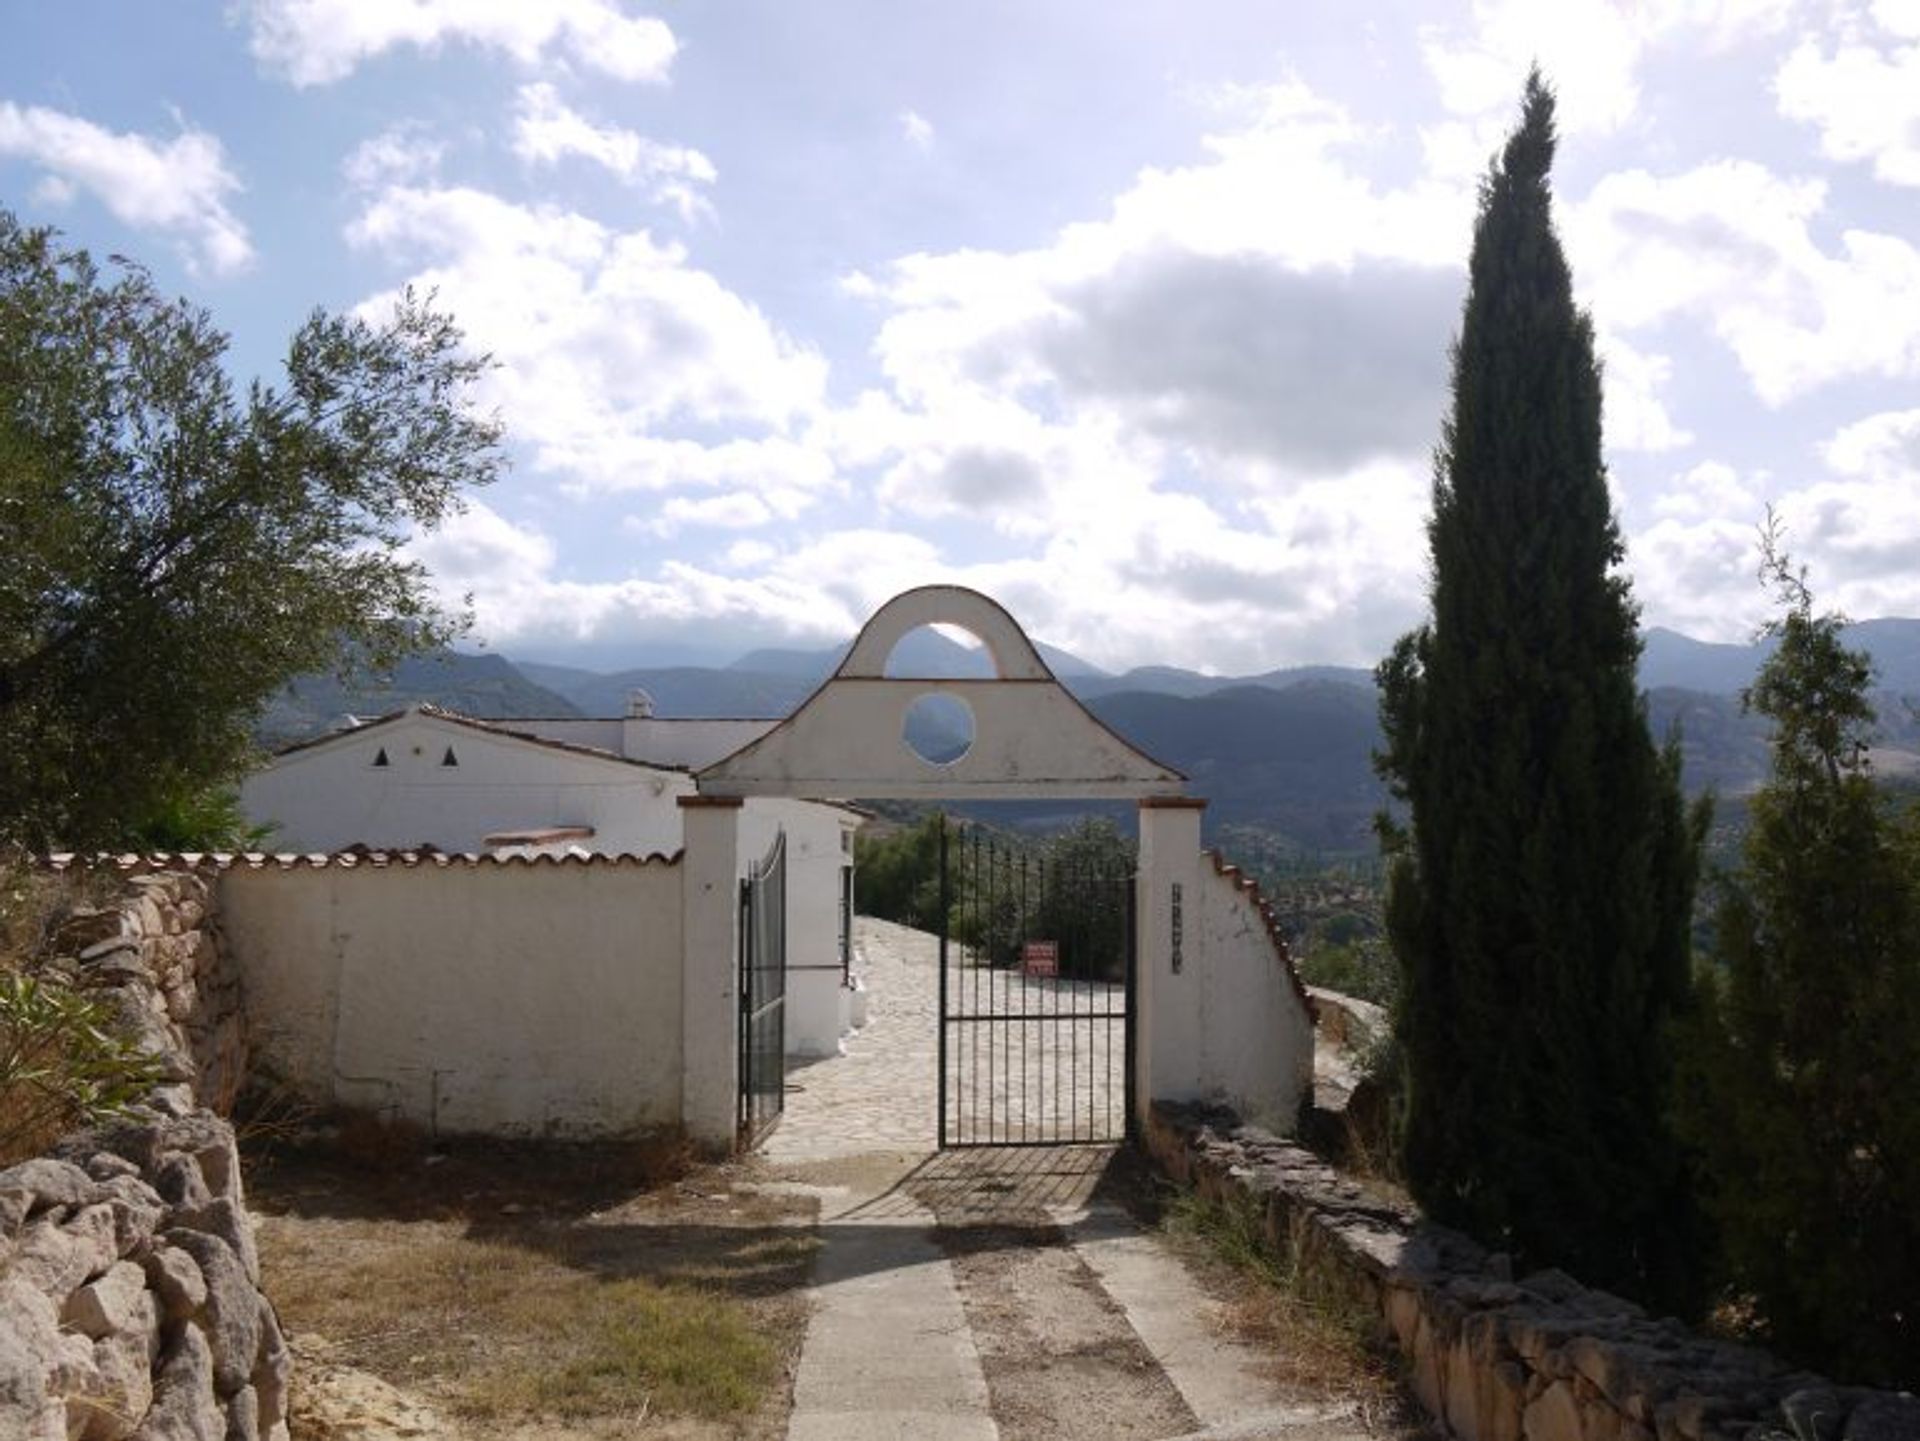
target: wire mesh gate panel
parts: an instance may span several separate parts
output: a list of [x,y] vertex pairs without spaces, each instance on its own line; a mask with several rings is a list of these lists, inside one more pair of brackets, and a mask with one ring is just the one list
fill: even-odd
[[1109,1142],[1126,1138],[1133,1114],[1134,880],[1130,865],[1051,855],[983,830],[946,821],[941,833],[938,1143],[946,1147]]
[[766,855],[741,882],[739,942],[739,1073],[737,1130],[742,1150],[757,1144],[780,1117],[784,1102],[784,1030],[786,974],[786,867],[785,832],[780,833]]

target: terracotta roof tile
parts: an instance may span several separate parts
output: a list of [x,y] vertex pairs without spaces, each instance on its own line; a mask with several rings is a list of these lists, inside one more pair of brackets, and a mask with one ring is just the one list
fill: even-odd
[[678,865],[683,853],[620,854],[500,855],[491,853],[447,852],[431,849],[383,850],[356,848],[330,853],[156,853],[92,854],[58,853],[34,858],[37,869],[58,872],[106,869],[129,875],[166,871],[220,872],[232,869],[258,870],[427,868],[431,869],[558,866],[637,867]]
[[1317,1018],[1318,1008],[1302,980],[1271,905],[1262,892],[1257,880],[1236,865],[1227,861],[1222,851],[1215,847],[1208,852],[1216,874],[1225,879],[1250,900],[1293,987],[1306,1009],[1310,1019]]

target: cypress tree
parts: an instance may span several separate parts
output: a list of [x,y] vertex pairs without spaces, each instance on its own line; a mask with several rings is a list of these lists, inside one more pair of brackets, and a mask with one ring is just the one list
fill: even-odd
[[1688,927],[1703,814],[1688,818],[1679,795],[1677,751],[1652,744],[1636,679],[1639,634],[1602,460],[1602,392],[1590,318],[1573,303],[1570,272],[1552,224],[1553,96],[1536,71],[1526,82],[1522,118],[1482,185],[1462,325],[1452,353],[1452,407],[1437,450],[1429,531],[1431,620],[1401,639],[1378,671],[1385,749],[1377,760],[1405,818],[1381,823],[1391,860],[1387,924],[1403,981],[1395,1028],[1402,1068],[1401,1159],[1409,1185],[1430,1215],[1513,1252],[1524,1265],[1560,1265],[1586,1281],[1685,1312],[1696,1306],[1696,1242],[1681,1159],[1670,1128],[1671,1021],[1688,996]]

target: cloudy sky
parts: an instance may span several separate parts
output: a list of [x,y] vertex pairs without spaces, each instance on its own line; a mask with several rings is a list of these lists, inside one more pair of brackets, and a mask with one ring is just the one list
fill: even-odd
[[314,305],[382,314],[401,285],[430,286],[498,366],[488,390],[513,435],[514,471],[420,550],[451,593],[472,592],[480,640],[511,655],[609,664],[838,640],[900,588],[955,579],[1001,598],[1033,633],[1110,668],[1164,661],[1235,674],[1296,662],[1369,663],[1423,611],[1424,509],[1478,179],[1514,116],[1525,67],[1536,56],[1560,94],[1559,222],[1606,357],[1608,462],[1645,619],[1710,639],[1741,639],[1764,614],[1753,535],[1771,501],[1822,598],[1858,616],[1920,615],[1920,0],[976,0],[938,5],[882,0],[240,0],[169,4],[8,0],[0,59],[0,203],[95,250],[135,255],[233,331],[238,369],[271,375],[287,335]]

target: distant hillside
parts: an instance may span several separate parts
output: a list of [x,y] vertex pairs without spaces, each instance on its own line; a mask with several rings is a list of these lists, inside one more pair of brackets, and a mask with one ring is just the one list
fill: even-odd
[[1306,683],[1331,682],[1360,687],[1372,687],[1371,671],[1362,668],[1316,665],[1283,668],[1248,676],[1211,676],[1172,666],[1139,667],[1117,676],[1098,674],[1059,678],[1082,700],[1130,692],[1143,692],[1192,698],[1250,686],[1282,690]]
[[364,716],[382,714],[424,701],[475,716],[497,718],[578,716],[583,713],[564,697],[533,682],[505,658],[496,654],[471,655],[445,651],[401,661],[387,682],[344,686],[330,674],[299,677],[269,705],[255,731],[269,748],[321,733],[349,714]]
[[529,679],[566,698],[584,714],[603,717],[625,715],[631,692],[644,689],[654,702],[656,714],[667,717],[740,718],[782,717],[790,713],[816,686],[805,675],[769,673],[739,669],[709,669],[688,667],[648,668],[606,674],[524,661],[520,668]]
[[1253,823],[1279,832],[1300,844],[1318,850],[1358,850],[1372,847],[1372,817],[1387,802],[1384,788],[1372,772],[1371,755],[1380,742],[1373,690],[1341,682],[1309,681],[1281,689],[1247,685],[1192,698],[1133,692],[1096,698],[1089,708],[1112,728],[1152,755],[1189,775],[1192,793],[1209,798],[1208,827]]
[[[1733,695],[1751,684],[1760,667],[1776,646],[1771,639],[1745,644],[1705,643],[1657,626],[1647,631],[1640,669],[1641,684],[1648,688],[1674,687]],[[1843,629],[1842,638],[1847,646],[1867,650],[1876,667],[1875,687],[1888,693],[1920,697],[1920,619],[1884,618],[1857,622]]]
[[[889,674],[922,678],[988,678],[994,673],[991,658],[983,647],[968,647],[928,628],[921,628],[904,635],[890,658]],[[851,639],[846,644],[822,650],[759,649],[748,653],[730,665],[729,670],[807,678],[816,684],[826,679],[839,665],[851,647]],[[1062,649],[1036,641],[1036,648],[1056,677],[1070,684],[1082,678],[1103,682],[1113,679],[1097,667]]]

